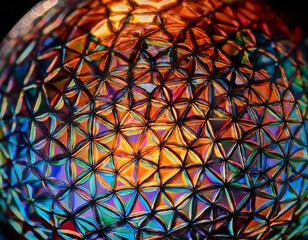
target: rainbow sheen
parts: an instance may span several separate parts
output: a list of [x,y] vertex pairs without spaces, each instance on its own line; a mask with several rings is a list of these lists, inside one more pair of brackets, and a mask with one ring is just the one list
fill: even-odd
[[0,45],[0,210],[9,225],[21,236],[27,239],[250,239],[285,239],[307,237],[308,181],[308,163],[307,136],[308,132],[307,91],[308,82],[307,45],[294,42],[291,32],[275,14],[263,3],[258,1],[188,0],[48,0],[39,4],[20,21]]

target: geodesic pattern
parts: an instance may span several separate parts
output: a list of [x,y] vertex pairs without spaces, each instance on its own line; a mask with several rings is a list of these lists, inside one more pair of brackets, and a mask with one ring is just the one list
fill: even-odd
[[28,14],[23,24],[18,24],[0,48],[0,208],[13,228],[27,239],[283,239],[306,234],[308,177],[307,162],[307,95],[308,66],[302,49],[293,43],[288,30],[263,3],[251,0],[233,4],[218,0],[183,1],[171,0],[126,0],[109,1],[87,0],[58,2],[49,0],[37,6],[34,14]]

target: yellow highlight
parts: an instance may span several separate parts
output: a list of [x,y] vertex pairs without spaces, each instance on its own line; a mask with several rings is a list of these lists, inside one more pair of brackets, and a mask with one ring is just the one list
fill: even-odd
[[117,13],[121,12],[121,13],[125,12],[126,13],[130,11],[131,9],[132,11],[132,8],[129,3],[128,3],[125,1],[118,3],[113,3],[110,7],[110,8],[112,11],[113,12]]
[[108,24],[108,20],[106,19],[103,20],[97,24],[92,28],[91,33],[95,36],[99,38],[105,38],[109,37],[113,35],[113,33],[110,28]]
[[146,13],[142,14],[134,14],[132,17],[132,18],[131,22],[134,23],[149,23],[153,22],[154,18],[155,18],[156,14],[150,13]]
[[169,5],[173,4],[177,2],[177,0],[132,0],[139,5],[148,5],[154,7],[158,10],[162,10],[160,9],[164,8]]
[[123,20],[123,19],[127,17],[127,14],[117,14],[113,16],[112,16],[109,18],[115,30],[119,30],[121,27],[121,23]]

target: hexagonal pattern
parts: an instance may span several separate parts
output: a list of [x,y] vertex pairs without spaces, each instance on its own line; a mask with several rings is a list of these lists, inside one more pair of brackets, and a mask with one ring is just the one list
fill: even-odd
[[28,25],[20,23],[1,46],[0,75],[0,207],[16,231],[29,239],[282,239],[305,233],[307,217],[308,168],[307,133],[307,100],[308,64],[303,53],[307,48],[294,43],[286,27],[267,7],[253,0],[232,4],[217,0],[184,1],[170,0],[155,1],[127,0],[85,0],[59,3],[50,0],[35,7],[38,16],[27,14]]

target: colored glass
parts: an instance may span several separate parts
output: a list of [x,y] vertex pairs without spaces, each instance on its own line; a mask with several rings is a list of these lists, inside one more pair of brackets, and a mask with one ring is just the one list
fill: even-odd
[[272,239],[307,236],[308,153],[307,148],[307,104],[308,68],[305,45],[297,43],[284,23],[264,4],[257,1],[189,0],[69,0],[65,1],[49,0],[39,4],[18,23],[1,44],[0,51],[0,210],[17,233],[27,239]]

